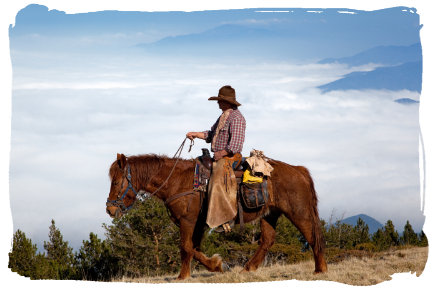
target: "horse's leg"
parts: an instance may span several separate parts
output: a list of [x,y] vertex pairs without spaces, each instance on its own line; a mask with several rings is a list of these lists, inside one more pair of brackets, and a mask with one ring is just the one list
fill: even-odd
[[315,266],[315,274],[327,272],[327,264],[324,257],[325,246],[323,242],[322,234],[318,217],[315,216],[313,210],[309,213],[300,213],[296,215],[293,213],[284,213],[287,218],[295,225],[304,236],[307,241],[312,248],[314,254]]
[[263,261],[269,248],[274,244],[275,236],[275,228],[277,221],[281,214],[275,211],[274,214],[270,214],[266,216],[260,220],[261,235],[260,244],[257,250],[250,260],[246,264],[244,268],[241,272],[255,271],[258,267]]
[[192,237],[194,232],[195,224],[181,217],[180,222],[181,248],[181,270],[177,280],[182,280],[191,277],[190,270],[190,266],[194,253]]
[[224,272],[228,270],[227,266],[223,263],[222,259],[219,254],[215,254],[210,258],[206,257],[200,250],[200,245],[202,240],[203,234],[203,227],[205,226],[200,226],[195,229],[193,236],[193,240],[194,258],[196,260],[204,266],[208,271],[213,272]]

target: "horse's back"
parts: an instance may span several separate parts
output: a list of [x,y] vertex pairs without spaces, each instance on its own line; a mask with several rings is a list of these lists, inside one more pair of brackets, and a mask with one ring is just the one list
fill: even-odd
[[272,173],[270,178],[278,182],[282,182],[279,184],[285,184],[283,183],[291,184],[289,183],[301,185],[304,183],[308,185],[313,183],[311,175],[309,171],[306,167],[302,166],[296,166],[285,163],[281,161],[274,160],[269,162],[274,169]]
[[284,211],[291,207],[316,207],[313,209],[316,209],[318,201],[313,180],[308,169],[303,166],[295,166],[279,161],[270,161],[270,163],[274,169],[270,177],[271,187],[270,196],[275,200],[274,203],[279,209]]

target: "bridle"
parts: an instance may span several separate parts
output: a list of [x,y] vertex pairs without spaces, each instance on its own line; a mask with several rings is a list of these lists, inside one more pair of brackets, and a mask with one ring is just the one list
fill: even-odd
[[[113,206],[117,207],[116,214],[120,213],[118,212],[120,209],[123,214],[127,211],[131,209],[134,203],[134,201],[132,204],[127,207],[122,201],[130,189],[134,192],[135,196],[139,195],[138,194],[134,188],[131,182],[131,178],[130,167],[128,163],[127,165],[128,175],[126,176],[124,170],[119,169],[119,171],[121,171],[123,175],[121,187],[118,193],[117,198],[116,200],[111,200],[107,198],[106,206],[109,207]],[[128,186],[122,196],[120,196],[124,183],[124,179],[127,179],[128,183]]]
[[[126,211],[131,209],[135,201],[127,207],[122,201],[130,189],[134,192],[136,197],[138,194],[134,188],[131,182],[131,178],[130,167],[128,163],[127,166],[128,176],[125,175],[125,171],[121,169],[118,170],[122,172],[123,176],[121,187],[118,193],[117,200],[111,200],[107,197],[106,207],[110,207],[114,206],[118,208],[115,213],[116,218],[119,214],[119,209],[124,215]],[[175,154],[174,158],[177,157],[177,159],[169,175],[161,186],[155,191],[151,195],[156,194],[166,183],[170,177],[175,168],[183,149],[185,143],[187,139],[186,137]],[[124,183],[124,179],[127,179],[128,183],[128,187],[121,197],[120,196]],[[190,147],[188,152],[190,152],[193,145],[194,145],[194,141],[192,139],[191,142]]]

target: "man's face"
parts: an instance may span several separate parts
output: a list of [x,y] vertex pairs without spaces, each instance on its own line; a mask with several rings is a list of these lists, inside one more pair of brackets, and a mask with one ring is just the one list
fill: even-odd
[[224,111],[232,107],[232,104],[229,103],[225,101],[218,100],[217,102],[218,104],[220,109]]

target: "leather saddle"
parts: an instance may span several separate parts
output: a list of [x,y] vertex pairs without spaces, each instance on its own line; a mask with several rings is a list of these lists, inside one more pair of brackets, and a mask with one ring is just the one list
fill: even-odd
[[[245,208],[250,209],[258,208],[265,205],[268,201],[269,194],[267,188],[267,180],[264,176],[262,183],[243,183],[242,181],[244,172],[249,166],[249,165],[245,157],[242,157],[240,153],[233,155],[229,155],[232,165],[238,186],[238,201],[240,205],[242,200]],[[202,149],[203,155],[197,158],[199,164],[196,173],[198,176],[198,181],[201,186],[207,188],[209,179],[212,173],[212,164],[214,161],[211,157],[208,149],[204,148]]]

